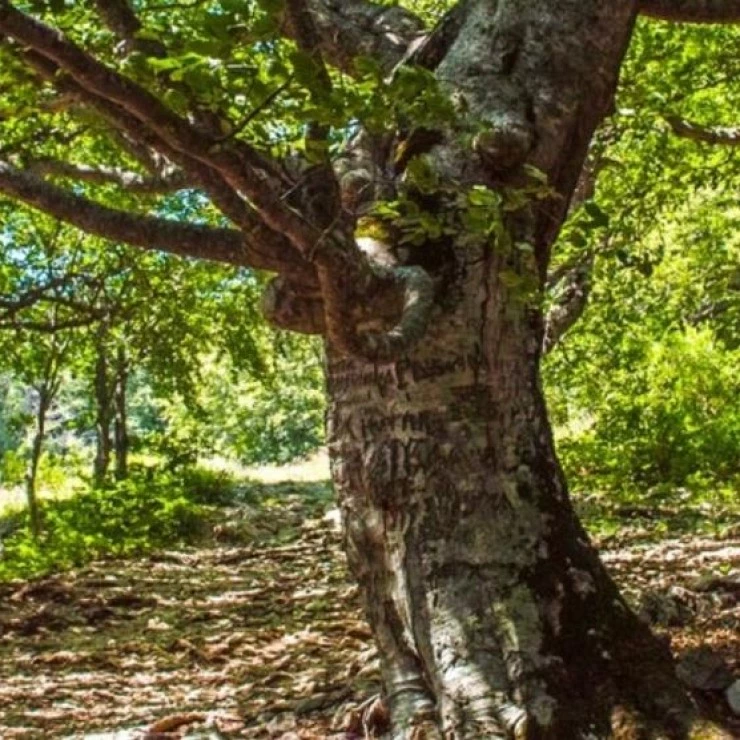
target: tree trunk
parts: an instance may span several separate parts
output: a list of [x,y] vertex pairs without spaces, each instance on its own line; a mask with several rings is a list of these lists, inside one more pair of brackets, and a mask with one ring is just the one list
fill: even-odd
[[94,383],[94,394],[96,415],[95,422],[95,437],[96,445],[93,466],[93,483],[95,487],[101,487],[105,481],[110,464],[111,446],[112,401],[108,376],[108,361],[106,348],[101,342],[96,348],[96,357]]
[[681,737],[691,721],[691,706],[674,678],[670,653],[630,612],[602,565],[573,511],[555,454],[538,372],[542,332],[540,312],[500,280],[504,261],[493,252],[474,254],[458,250],[457,307],[440,315],[422,346],[402,362],[381,366],[332,357],[328,365],[329,437],[333,476],[343,513],[349,563],[358,580],[381,656],[384,685],[394,724],[393,738],[602,738]]
[[116,480],[125,480],[128,476],[128,460],[129,442],[127,422],[127,393],[128,371],[128,360],[124,347],[118,347],[116,362],[116,382],[114,394],[115,417],[114,424],[115,472]]
[[[458,37],[435,72],[441,80],[457,89],[474,120],[490,122],[474,140],[474,153],[453,136],[429,153],[428,160],[449,189],[482,183],[504,195],[527,182],[517,164],[523,160],[543,172],[558,195],[502,215],[509,237],[485,246],[469,246],[476,240],[456,238],[422,248],[412,259],[433,274],[441,287],[430,329],[421,344],[400,362],[382,365],[342,357],[328,348],[328,434],[333,477],[342,508],[349,564],[358,580],[378,646],[393,738],[547,738],[551,739],[692,737],[695,721],[691,702],[675,678],[670,652],[630,611],[604,568],[572,508],[556,456],[539,379],[543,326],[540,304],[552,244],[564,218],[594,129],[611,108],[618,70],[634,22],[635,2],[590,0],[470,0]],[[693,737],[720,737],[707,727]],[[439,209],[452,207],[441,197]]]
[[37,495],[37,480],[39,464],[46,432],[46,418],[51,401],[51,395],[45,387],[38,391],[39,398],[36,416],[36,425],[25,479],[26,487],[26,495],[31,531],[35,539],[40,536],[42,529],[42,524]]

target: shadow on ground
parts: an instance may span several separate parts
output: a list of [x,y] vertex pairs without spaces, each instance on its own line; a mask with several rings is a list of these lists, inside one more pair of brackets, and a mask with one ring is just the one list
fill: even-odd
[[[328,483],[272,483],[238,488],[230,505],[222,507],[206,542],[129,561],[99,561],[78,570],[33,581],[0,586],[0,738],[82,738],[103,740],[143,738],[363,738],[363,717],[380,729],[385,716],[374,700],[379,690],[376,652],[361,616],[357,591],[348,579]],[[709,645],[735,677],[740,673],[740,586],[736,575],[740,560],[740,539],[678,535],[658,540],[634,527],[602,541],[605,560],[643,616],[669,637],[676,652],[687,656],[701,644]],[[699,688],[700,699],[731,721],[718,689]]]

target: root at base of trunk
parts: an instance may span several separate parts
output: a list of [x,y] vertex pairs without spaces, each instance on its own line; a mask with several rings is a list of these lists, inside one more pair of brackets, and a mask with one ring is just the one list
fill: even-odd
[[620,706],[613,709],[611,730],[605,733],[599,733],[586,729],[573,735],[571,730],[560,732],[556,730],[549,732],[528,723],[521,724],[515,731],[507,732],[495,727],[473,729],[460,731],[442,731],[435,722],[428,721],[382,736],[384,740],[733,740],[732,733],[713,722],[699,719],[692,721],[685,728],[678,730],[674,727],[668,728],[647,720],[637,713]]
[[[617,687],[612,679],[607,679],[602,690],[597,689],[590,695],[561,707],[547,727],[539,724],[534,717],[521,712],[517,723],[508,723],[494,719],[468,719],[462,725],[447,726],[434,711],[425,710],[382,738],[386,740],[732,740],[732,733],[715,722],[701,717],[697,708],[683,691],[677,692],[675,705],[669,707],[652,693],[651,671],[647,670],[641,681],[625,690],[623,699],[617,698]],[[664,687],[657,692],[665,694]]]

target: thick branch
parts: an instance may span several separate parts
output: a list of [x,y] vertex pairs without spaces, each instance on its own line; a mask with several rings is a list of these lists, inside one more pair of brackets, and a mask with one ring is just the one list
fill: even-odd
[[412,64],[434,70],[439,65],[460,33],[472,0],[459,0],[456,4],[440,19],[434,28],[420,41],[413,44],[405,61]]
[[658,19],[677,22],[725,24],[740,23],[740,0],[640,0],[638,7],[641,14]]
[[10,196],[94,235],[148,249],[162,250],[189,257],[194,257],[218,261],[240,266],[248,265],[247,254],[240,231],[185,223],[144,215],[135,215],[99,204],[46,182],[32,174],[17,170],[5,162],[0,161],[0,192]]
[[[141,38],[139,33],[142,29],[142,25],[131,4],[130,0],[95,0],[96,6],[101,17],[110,30],[122,40],[122,48],[125,54],[136,52],[152,57],[163,58],[167,56],[167,49],[163,42],[158,39]],[[193,99],[190,91],[187,86],[171,80],[165,71],[157,75],[174,87],[190,101],[192,108],[192,113],[198,125],[218,137],[222,132],[222,122],[225,118],[212,110],[198,105]]]
[[68,178],[84,182],[103,184],[109,183],[114,184],[132,193],[149,194],[167,193],[193,186],[193,182],[181,171],[177,170],[161,177],[153,176],[147,176],[113,167],[80,165],[54,159],[43,159],[29,163],[26,170],[42,177],[48,176]]
[[[414,42],[419,40],[426,34],[422,21],[408,10],[397,6],[381,6],[366,0],[306,0],[312,13],[315,25],[320,37],[321,52],[329,63],[349,73],[353,72],[354,60],[361,56],[374,57],[388,73],[404,56]],[[294,36],[295,30],[287,19],[284,29],[288,36]]]
[[34,52],[26,52],[23,57],[45,79],[51,82],[62,92],[75,96],[83,103],[92,107],[112,126],[114,130],[135,148],[145,164],[151,159],[149,166],[160,172],[163,165],[153,154],[150,158],[149,153],[157,151],[189,173],[200,187],[209,195],[218,208],[242,230],[248,254],[243,264],[248,264],[254,267],[283,273],[308,284],[317,285],[316,273],[300,256],[285,237],[267,226],[262,220],[216,171],[181,152],[168,146],[153,133],[142,127],[139,121],[115,104],[88,91],[58,69],[57,64]]
[[274,168],[259,153],[243,142],[235,140],[226,145],[196,129],[186,120],[175,114],[160,102],[158,98],[134,82],[108,68],[55,30],[23,14],[4,0],[0,0],[0,30],[32,48],[54,62],[71,75],[80,86],[100,97],[117,105],[144,124],[169,146],[213,168],[236,190],[250,198],[268,226],[285,234],[304,255],[313,249],[321,235],[319,231],[283,202],[275,191],[276,184],[271,177]]
[[740,128],[736,127],[705,127],[675,116],[667,116],[666,120],[675,134],[681,137],[716,145],[729,146],[740,146]]
[[[280,277],[270,282],[263,296],[262,309],[265,317],[276,326],[303,333],[325,335],[333,349],[344,355],[358,357],[371,362],[393,362],[410,351],[425,335],[433,306],[435,287],[432,279],[422,267],[386,265],[370,258],[364,265],[367,269],[358,271],[347,261],[347,270],[342,271],[334,261],[329,267],[317,266],[321,291],[307,291],[305,287]],[[348,251],[345,256],[348,261],[352,254]]]
[[[369,264],[353,239],[340,211],[328,223],[323,219],[310,222],[283,199],[284,182],[275,179],[270,161],[240,140],[220,141],[198,129],[163,105],[159,99],[141,86],[105,66],[56,31],[14,9],[6,0],[0,0],[0,29],[30,48],[71,76],[74,90],[137,140],[151,136],[153,146],[202,181],[222,178],[232,192],[215,201],[230,217],[234,198],[247,197],[253,204],[268,231],[284,234],[306,261],[315,264],[325,309],[325,325],[329,341],[340,351],[374,361],[390,361],[405,353],[424,335],[433,301],[433,282],[424,270],[414,267],[385,268]],[[34,188],[18,188],[19,177],[27,186],[29,174],[5,172],[6,191],[93,233],[102,233],[100,207],[35,179]],[[389,330],[358,326],[353,313],[357,301],[389,288],[403,300],[397,324]],[[117,227],[123,221],[130,231],[117,239],[144,246],[137,218],[107,209]],[[200,245],[183,253],[215,259],[212,246],[205,255]],[[375,21],[394,11],[374,7]],[[299,43],[307,50],[316,45],[313,40],[302,37]],[[237,220],[248,239],[253,235],[246,224]],[[243,243],[240,264],[248,264]],[[131,117],[140,123],[138,132],[127,118]],[[54,85],[65,84],[55,72]],[[81,209],[69,208],[76,200]],[[171,245],[162,248],[177,252]],[[254,221],[249,209],[245,215]]]
[[[307,127],[306,140],[315,157],[320,155],[320,163],[306,174],[312,182],[308,183],[309,191],[321,193],[320,201],[304,205],[304,213],[312,222],[323,229],[330,228],[341,208],[340,189],[329,155],[329,144],[330,126],[310,122]],[[323,99],[332,92],[332,82],[321,52],[319,35],[305,0],[285,0],[285,14],[295,35],[296,43],[299,49],[307,54],[313,67],[313,76],[316,83],[308,93],[315,104],[320,105]]]
[[261,306],[263,314],[268,321],[275,326],[284,329],[310,335],[321,335],[325,333],[324,305],[320,295],[316,293],[306,293],[304,286],[295,284],[281,277],[275,277],[266,287],[262,295]]
[[326,335],[334,348],[344,354],[361,358],[374,363],[395,361],[412,349],[425,335],[434,303],[434,284],[428,273],[421,267],[389,267],[374,265],[372,269],[372,279],[379,285],[383,284],[403,293],[403,305],[397,323],[389,331],[378,328],[364,328],[357,325],[357,319],[352,316],[352,306],[348,300],[351,290],[343,286],[336,273],[328,272],[319,267],[318,272],[324,300]]

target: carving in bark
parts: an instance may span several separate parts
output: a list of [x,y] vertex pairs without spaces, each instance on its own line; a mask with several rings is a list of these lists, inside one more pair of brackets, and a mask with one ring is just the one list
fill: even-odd
[[[572,509],[555,453],[538,376],[546,325],[540,307],[554,241],[569,209],[594,131],[611,108],[620,65],[638,12],[680,21],[737,21],[736,3],[707,0],[465,0],[430,30],[406,9],[359,0],[288,0],[280,18],[281,28],[312,61],[317,95],[330,92],[332,66],[355,75],[357,56],[373,55],[389,80],[414,63],[430,71],[464,115],[431,131],[359,131],[336,163],[326,157],[327,128],[308,124],[306,137],[325,155],[300,167],[276,160],[239,136],[218,137],[212,127],[172,111],[157,95],[4,0],[0,0],[0,31],[34,73],[98,117],[157,182],[197,187],[233,225],[224,229],[117,211],[48,181],[58,166],[20,170],[13,159],[0,163],[0,192],[94,233],[131,244],[276,272],[263,301],[266,315],[280,326],[324,336],[327,356],[328,432],[333,477],[343,514],[347,551],[380,652],[386,701],[392,713],[392,740],[498,738],[720,738],[719,729],[699,724],[694,707],[675,678],[669,651],[632,614],[610,579]],[[503,216],[497,242],[465,234],[458,195],[483,187],[501,196],[527,190],[539,176],[548,182],[549,196],[531,198]],[[402,242],[400,220],[369,236],[362,229],[375,204],[401,193],[453,228],[423,244]],[[127,0],[98,1],[100,16],[127,45],[135,42],[139,22]],[[418,144],[440,187],[433,195],[414,190],[401,142]],[[64,166],[64,177],[117,183],[132,192],[143,183],[118,172]]]

